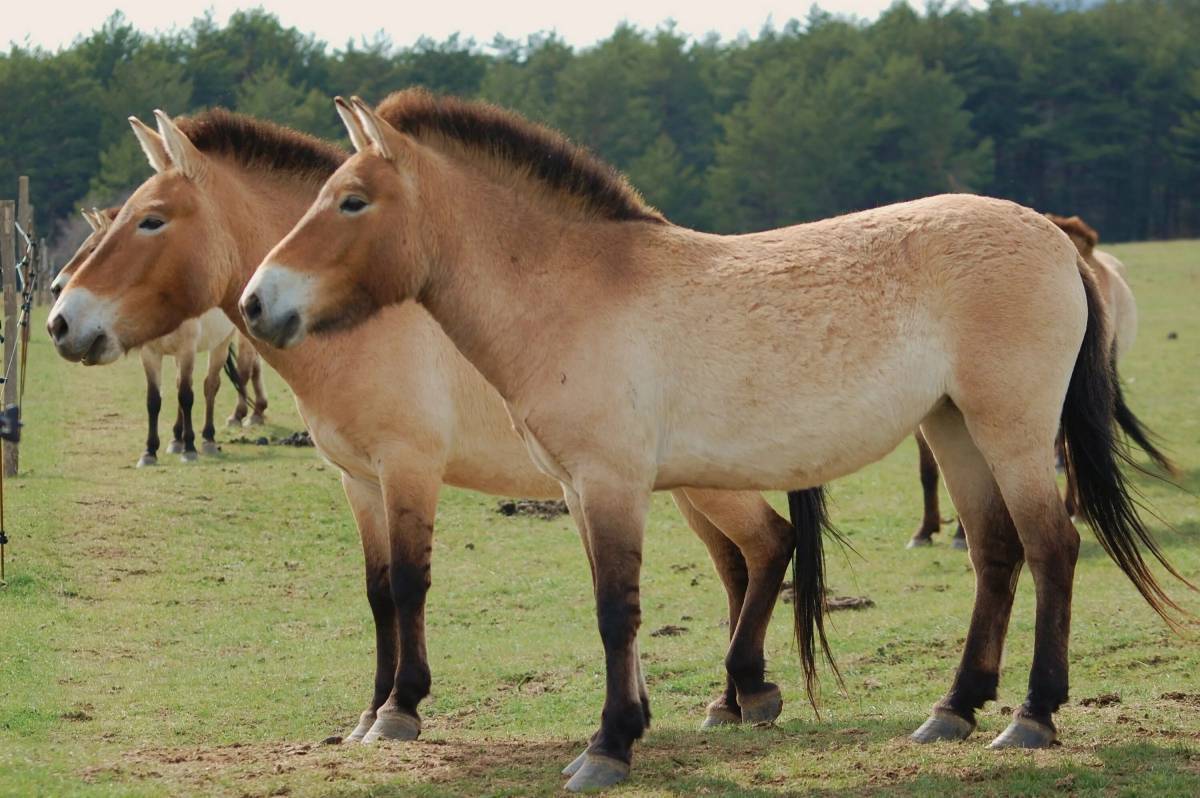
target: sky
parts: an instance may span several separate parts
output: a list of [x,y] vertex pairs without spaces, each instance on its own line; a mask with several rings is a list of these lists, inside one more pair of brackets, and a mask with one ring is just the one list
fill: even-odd
[[[487,2],[441,2],[392,0],[292,1],[231,2],[227,0],[127,0],[113,5],[75,0],[60,2],[9,2],[0,20],[0,41],[58,49],[99,27],[113,11],[120,9],[134,26],[145,31],[165,31],[175,27],[185,27],[209,8],[222,25],[235,10],[260,6],[276,14],[284,24],[313,34],[336,48],[383,30],[399,46],[409,45],[422,35],[441,40],[456,32],[488,44],[497,33],[519,40],[534,32],[555,30],[572,45],[586,46],[604,38],[623,20],[651,30],[667,19],[675,20],[680,31],[698,37],[714,31],[727,40],[744,33],[755,36],[769,19],[778,27],[793,17],[804,18],[811,5],[805,0],[790,3],[771,0],[654,0],[491,0]],[[820,7],[829,12],[873,19],[895,0],[821,0]],[[915,0],[914,7],[924,8],[924,0]],[[972,5],[982,5],[981,0],[967,0]]]

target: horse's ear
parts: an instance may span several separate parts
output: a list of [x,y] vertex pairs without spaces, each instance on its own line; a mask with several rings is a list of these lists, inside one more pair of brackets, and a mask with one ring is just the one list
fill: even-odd
[[99,220],[94,217],[90,211],[81,207],[80,212],[82,216],[88,224],[93,233],[100,229],[100,225]]
[[388,139],[387,133],[395,133],[394,129],[384,120],[377,115],[371,107],[360,98],[356,96],[351,99],[355,113],[361,124],[366,137],[377,149],[381,157],[391,161],[395,161],[395,151]]
[[1089,256],[1099,241],[1099,234],[1077,215],[1066,217],[1049,213],[1045,215],[1072,239],[1080,253],[1085,257]]
[[162,139],[171,162],[187,179],[196,180],[202,177],[206,171],[206,158],[163,110],[156,109],[154,113]]
[[92,214],[96,222],[96,229],[102,232],[107,231],[112,225],[113,217],[106,212],[94,207],[92,207]]
[[367,137],[360,122],[353,109],[342,97],[336,96],[334,101],[337,112],[347,130],[351,143],[357,152],[361,152],[370,146],[370,141]]
[[170,165],[167,153],[161,137],[152,129],[135,116],[129,116],[128,120],[137,139],[150,164],[155,171],[160,173],[168,169]]

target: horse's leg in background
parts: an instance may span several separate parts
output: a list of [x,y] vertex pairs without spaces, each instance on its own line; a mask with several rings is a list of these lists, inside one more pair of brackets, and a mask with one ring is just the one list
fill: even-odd
[[205,421],[202,431],[202,438],[201,451],[206,455],[216,455],[221,451],[215,441],[215,428],[214,424],[215,402],[219,390],[222,374],[229,345],[228,339],[219,346],[209,352],[207,369],[204,385],[205,411]]
[[404,464],[402,468],[390,471],[384,477],[382,491],[388,532],[390,591],[395,608],[399,655],[392,690],[386,701],[377,708],[375,722],[362,740],[369,743],[381,738],[407,740],[416,739],[422,727],[417,705],[429,694],[431,678],[426,649],[424,615],[426,596],[431,583],[430,571],[433,528],[442,471],[426,457],[413,453],[388,457],[388,462]]
[[[172,439],[166,450],[169,454],[180,454],[185,451],[185,445],[183,440],[184,430],[184,414],[182,404],[177,401],[177,411],[176,418],[172,428]],[[180,367],[181,361],[177,355],[171,355],[176,362],[177,372]],[[177,373],[177,389],[179,382],[179,378]],[[178,389],[177,391],[177,399],[178,401]]]
[[943,473],[949,492],[964,521],[971,561],[976,575],[975,603],[961,661],[950,690],[935,706],[932,715],[911,737],[918,742],[965,739],[975,730],[975,712],[996,696],[1003,646],[1023,556],[1022,546],[997,484],[986,461],[969,434],[961,414],[952,405],[945,405],[932,413],[922,424],[923,431],[943,467]]
[[605,651],[606,667],[606,697],[599,730],[592,738],[583,763],[567,783],[567,789],[574,791],[603,788],[624,780],[629,774],[633,742],[641,736],[646,726],[636,637],[641,618],[640,601],[640,574],[645,516],[651,494],[617,476],[597,475],[590,478],[575,478],[574,484],[593,556],[598,627]]
[[939,532],[941,523],[938,492],[939,478],[938,464],[922,432],[919,428],[914,434],[919,454],[919,471],[923,494],[923,519],[920,525],[908,543],[906,548],[913,548],[931,545],[932,535]]
[[158,435],[158,421],[162,403],[161,390],[162,355],[152,351],[147,347],[143,347],[139,350],[147,381],[147,396],[148,432],[145,451],[138,460],[137,467],[157,465],[157,452],[160,443]]
[[768,625],[796,546],[796,533],[791,523],[775,512],[759,493],[747,492],[684,489],[683,493],[687,501],[738,548],[746,576],[746,588],[726,658],[727,675],[735,685],[740,718],[744,723],[772,722],[782,711],[782,697],[778,686],[765,680],[764,644]]
[[258,353],[243,335],[237,334],[236,339],[236,371],[243,390],[239,392],[234,412],[227,420],[227,425],[233,427],[241,427],[249,412],[246,396],[248,392],[254,364],[258,357]]
[[389,564],[389,545],[386,513],[380,487],[342,474],[342,483],[359,531],[364,553],[367,596],[375,624],[377,658],[373,692],[368,709],[362,713],[356,726],[345,739],[348,743],[361,741],[370,730],[377,719],[377,711],[393,692],[398,661],[398,645],[395,606],[392,595]]
[[192,413],[194,398],[192,385],[195,360],[195,350],[181,352],[176,355],[178,370],[177,385],[183,447],[181,458],[183,462],[195,462],[198,456],[195,447],[195,440],[192,422]]
[[[706,547],[727,594],[729,621],[729,636],[731,641],[738,627],[749,581],[748,567],[745,558],[735,543],[728,537],[694,505],[683,490],[674,490],[672,496],[683,517]],[[725,690],[722,695],[709,704],[702,728],[742,722],[742,713],[737,697],[737,688],[732,674],[727,669]]]
[[255,398],[254,408],[249,420],[249,425],[261,425],[265,423],[265,414],[268,404],[267,396],[262,377],[262,363],[261,358],[256,356],[253,361],[251,369],[251,377]]
[[1066,487],[1064,503],[1068,515],[1073,519],[1078,516],[1079,506],[1078,490],[1074,473],[1066,449],[1065,436],[1060,432],[1056,440],[1056,460],[1062,464],[1062,468],[1066,476]]

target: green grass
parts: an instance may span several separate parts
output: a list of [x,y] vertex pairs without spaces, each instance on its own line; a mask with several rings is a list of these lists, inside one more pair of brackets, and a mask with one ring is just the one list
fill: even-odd
[[[8,585],[0,590],[0,795],[120,795],[338,796],[555,794],[563,782],[557,771],[579,750],[598,720],[604,678],[584,556],[569,522],[499,517],[492,497],[446,489],[438,520],[427,630],[434,683],[421,742],[364,748],[315,745],[324,736],[348,730],[369,696],[373,665],[373,629],[362,589],[360,546],[334,470],[307,450],[227,444],[224,456],[187,467],[167,456],[158,469],[133,469],[143,438],[141,369],[134,362],[85,370],[57,359],[35,320],[20,479],[7,481]],[[1080,795],[1200,795],[1200,644],[1170,635],[1086,532],[1077,578],[1072,651],[1072,701],[1058,716],[1064,745],[1044,752],[990,752],[983,747],[1022,698],[1032,647],[1032,584],[1026,573],[1013,615],[1000,700],[982,714],[979,733],[966,744],[915,747],[904,740],[948,686],[966,629],[973,586],[968,560],[943,542],[915,553],[902,548],[919,516],[915,450],[908,442],[886,460],[832,486],[833,513],[864,558],[831,557],[831,581],[837,593],[871,596],[875,608],[833,616],[833,639],[848,686],[844,695],[826,681],[821,721],[806,707],[787,618],[781,615],[769,638],[770,666],[788,700],[778,727],[700,734],[693,730],[722,678],[724,598],[705,554],[664,497],[657,497],[647,533],[642,647],[655,713],[655,725],[637,749],[628,795],[1022,795],[1070,791]],[[1122,366],[1131,406],[1170,442],[1191,495],[1139,476],[1135,478],[1171,529],[1152,523],[1166,550],[1187,576],[1200,581],[1200,313],[1200,242],[1114,247],[1129,265],[1142,316],[1139,342]],[[287,390],[272,374],[272,436],[301,428]],[[1113,691],[1121,698],[1109,707],[1082,706],[1079,700]],[[650,637],[649,632],[668,623],[688,628],[678,637]]]

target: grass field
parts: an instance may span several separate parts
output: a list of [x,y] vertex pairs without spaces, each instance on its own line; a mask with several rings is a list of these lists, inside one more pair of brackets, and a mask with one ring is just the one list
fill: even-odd
[[[0,590],[0,795],[430,796],[555,794],[563,784],[558,770],[579,751],[598,721],[604,679],[586,564],[570,522],[500,517],[493,497],[446,489],[437,525],[428,635],[434,682],[421,741],[362,747],[319,745],[321,738],[349,730],[369,696],[374,662],[372,624],[361,585],[361,553],[335,470],[306,449],[226,444],[224,455],[187,466],[166,455],[157,469],[133,469],[143,438],[143,382],[136,360],[90,370],[57,359],[35,319],[20,479],[7,481],[8,585]],[[979,731],[968,743],[917,747],[904,739],[949,685],[966,629],[973,582],[966,556],[940,541],[930,550],[903,549],[919,515],[915,449],[908,442],[886,460],[832,486],[834,516],[863,558],[830,557],[835,593],[871,597],[875,607],[833,616],[833,641],[847,683],[844,694],[826,680],[820,721],[805,703],[785,605],[768,641],[772,674],[785,687],[785,712],[774,728],[694,731],[722,678],[724,598],[705,554],[664,497],[657,497],[647,532],[642,647],[656,720],[637,750],[627,795],[1038,795],[1200,795],[1200,643],[1170,635],[1086,531],[1077,575],[1072,654],[1072,700],[1058,716],[1063,746],[1042,752],[994,752],[984,749],[1022,699],[1032,649],[1032,581],[1026,572],[1013,615],[1000,700],[983,711]],[[1169,441],[1191,495],[1140,476],[1134,478],[1172,529],[1152,524],[1167,552],[1191,580],[1200,577],[1200,242],[1113,247],[1129,266],[1142,317],[1139,341],[1122,367],[1131,406]],[[270,436],[301,428],[291,397],[273,374]],[[650,636],[668,623],[687,630],[675,636]],[[1173,590],[1200,613],[1200,596]]]

